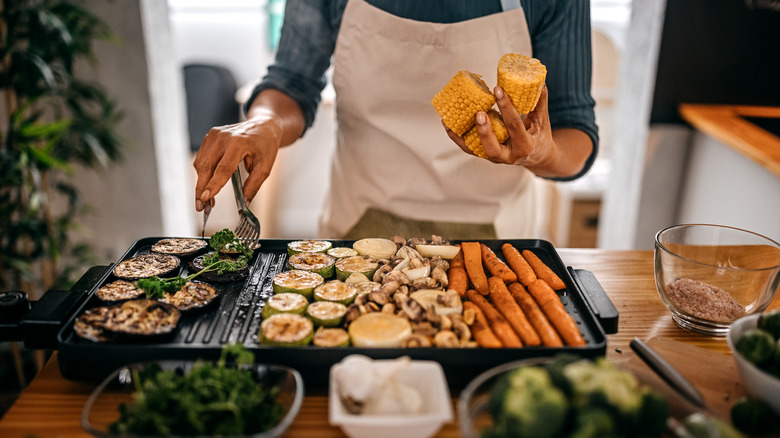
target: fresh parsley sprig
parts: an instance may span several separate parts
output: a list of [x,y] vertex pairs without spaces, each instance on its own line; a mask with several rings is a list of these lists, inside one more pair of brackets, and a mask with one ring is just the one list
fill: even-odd
[[136,287],[143,289],[147,298],[152,299],[162,299],[165,293],[174,293],[183,287],[186,283],[207,272],[216,272],[218,276],[228,272],[236,272],[246,267],[249,259],[241,255],[237,260],[221,259],[217,259],[210,262],[205,261],[209,257],[204,257],[203,263],[204,268],[197,272],[185,277],[180,276],[169,278],[162,278],[155,276],[147,278],[143,278],[136,281]]
[[[217,276],[227,273],[240,271],[246,267],[253,254],[252,250],[240,241],[231,230],[226,228],[212,235],[209,244],[215,251],[203,257],[202,262],[204,268],[197,272],[186,277],[177,276],[177,277],[163,279],[157,276],[136,280],[136,286],[144,290],[147,298],[152,299],[162,299],[165,293],[174,293],[180,289],[189,281],[206,272],[216,272]],[[235,259],[220,259],[219,254],[223,250],[241,254]]]
[[231,230],[226,228],[212,235],[210,239],[209,244],[215,251],[217,253],[224,251],[237,252],[250,259],[252,255],[252,250],[243,243],[238,238]]
[[[254,355],[240,344],[231,344],[224,347],[219,360],[216,364],[198,360],[189,370],[162,369],[154,364],[132,374],[135,391],[132,403],[123,403],[119,406],[120,418],[108,428],[112,433],[150,435],[222,435],[238,435],[255,434],[265,431],[278,424],[284,414],[284,409],[280,401],[281,389],[277,386],[264,387],[258,383],[251,369],[246,366],[254,363]],[[235,366],[227,365],[227,359],[232,355]]]

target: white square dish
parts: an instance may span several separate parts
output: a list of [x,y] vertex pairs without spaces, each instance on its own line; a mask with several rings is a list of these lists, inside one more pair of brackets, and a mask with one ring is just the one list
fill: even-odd
[[341,427],[345,434],[351,438],[369,437],[374,438],[426,438],[434,435],[446,423],[453,420],[452,402],[443,369],[439,363],[432,361],[412,360],[402,373],[395,374],[399,383],[409,385],[417,389],[422,397],[422,412],[418,414],[402,415],[370,415],[352,414],[345,408],[339,397],[333,372],[340,364],[332,365],[330,372],[329,395],[329,421],[332,425]]

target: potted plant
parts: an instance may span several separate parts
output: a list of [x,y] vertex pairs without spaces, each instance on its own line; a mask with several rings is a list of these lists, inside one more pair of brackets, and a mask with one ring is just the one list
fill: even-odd
[[72,165],[82,164],[88,167],[105,166],[120,157],[121,142],[115,128],[121,117],[116,105],[99,85],[79,78],[78,70],[94,60],[92,48],[94,40],[112,40],[112,34],[106,23],[75,1],[53,0],[2,0],[0,7],[0,91],[2,95],[0,106],[0,262],[0,290],[20,289],[36,296],[50,288],[67,288],[74,278],[90,261],[91,252],[88,245],[74,242],[77,216],[87,211],[71,181]]

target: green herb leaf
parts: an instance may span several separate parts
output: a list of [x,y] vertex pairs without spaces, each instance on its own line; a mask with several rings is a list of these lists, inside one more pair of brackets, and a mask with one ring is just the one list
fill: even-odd
[[[229,344],[222,349],[220,360],[215,364],[198,361],[186,373],[173,369],[162,370],[159,366],[152,365],[133,373],[133,382],[136,389],[132,403],[119,405],[120,418],[108,427],[112,433],[154,435],[234,435],[255,434],[269,429],[277,424],[285,413],[279,399],[282,390],[278,387],[265,388],[257,383],[251,370],[244,366],[254,363],[254,355],[240,344]],[[234,357],[236,366],[226,364],[228,355]]]

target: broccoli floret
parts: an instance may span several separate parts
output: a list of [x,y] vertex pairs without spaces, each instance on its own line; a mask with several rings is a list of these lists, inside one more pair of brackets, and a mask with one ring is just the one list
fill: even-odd
[[780,339],[780,309],[774,309],[774,310],[762,313],[759,317],[757,323],[757,327],[766,331],[772,335],[776,339]]
[[583,359],[581,356],[567,353],[562,353],[556,355],[545,367],[550,375],[553,384],[559,388],[565,393],[567,397],[571,397],[572,393],[571,384],[564,374],[565,367],[572,363],[577,362]]
[[613,416],[607,410],[596,408],[586,408],[586,409],[576,412],[573,419],[573,429],[567,438],[599,438],[603,437],[614,436],[616,427]]
[[735,346],[738,352],[744,356],[749,361],[759,366],[773,358],[775,347],[775,341],[771,334],[764,330],[756,328],[757,329],[751,329],[742,334],[737,341]]
[[503,385],[498,385],[491,398],[491,409],[494,421],[494,428],[489,435],[493,436],[516,437],[530,437],[543,438],[556,436],[565,426],[568,412],[568,400],[561,390],[553,385],[547,372],[542,367],[524,367],[513,371],[502,381]]
[[619,369],[613,364],[602,359],[593,362],[584,360],[573,363],[567,366],[563,372],[571,383],[573,391],[573,402],[576,407],[593,406],[611,407],[624,415],[637,415],[642,405],[642,394],[639,390],[639,381],[631,374]]
[[752,434],[764,434],[777,429],[780,419],[766,402],[759,400],[746,397],[742,397],[733,405],[730,412],[732,423],[737,429],[745,433]]
[[666,428],[666,423],[670,413],[668,404],[666,400],[662,395],[647,388],[643,388],[642,403],[637,422],[634,428],[636,431],[635,437],[640,438],[652,438],[662,436]]
[[603,358],[596,361],[583,360],[573,363],[565,367],[564,372],[572,388],[572,405],[574,409],[598,408],[612,414],[616,426],[617,434],[634,436],[655,437],[662,435],[668,415],[668,407],[664,398],[641,386],[635,375],[617,367]]

